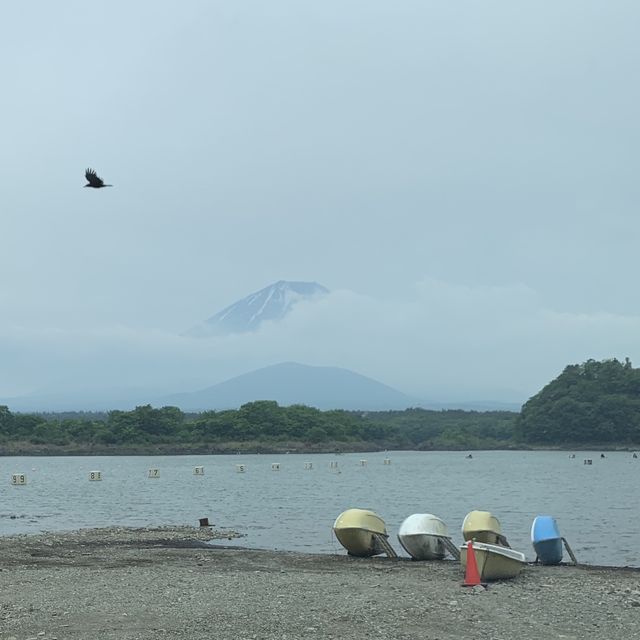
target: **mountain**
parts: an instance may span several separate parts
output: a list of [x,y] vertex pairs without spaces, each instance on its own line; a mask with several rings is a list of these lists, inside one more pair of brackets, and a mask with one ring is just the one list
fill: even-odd
[[189,329],[185,335],[198,338],[219,335],[248,332],[257,330],[264,321],[280,321],[290,312],[294,305],[302,300],[312,299],[328,294],[329,290],[316,282],[294,282],[281,280],[250,295],[225,308],[203,322]]
[[281,405],[303,404],[321,409],[380,410],[403,409],[418,405],[417,401],[394,389],[375,380],[345,369],[334,367],[319,367],[287,362],[267,367],[244,374],[199,391],[166,396],[153,403],[157,406],[178,406],[184,411],[212,410],[237,408],[246,403],[259,400],[275,400]]

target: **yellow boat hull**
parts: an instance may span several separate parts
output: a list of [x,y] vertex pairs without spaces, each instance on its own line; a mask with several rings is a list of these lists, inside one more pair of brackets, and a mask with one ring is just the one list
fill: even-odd
[[338,516],[333,527],[334,534],[340,543],[347,551],[351,555],[363,557],[368,557],[386,552],[379,543],[378,536],[388,537],[384,521],[378,515],[371,511],[362,509],[349,509]]
[[497,518],[489,512],[476,510],[468,513],[463,522],[462,529],[463,537],[465,541],[472,540],[489,544],[504,544],[505,540],[501,531],[501,526]]
[[[514,578],[521,572],[526,563],[526,559],[523,553],[514,550],[500,545],[490,544],[474,541],[473,548],[479,575],[481,581],[489,581]],[[467,557],[468,551],[467,545],[460,546],[460,562],[466,573]]]

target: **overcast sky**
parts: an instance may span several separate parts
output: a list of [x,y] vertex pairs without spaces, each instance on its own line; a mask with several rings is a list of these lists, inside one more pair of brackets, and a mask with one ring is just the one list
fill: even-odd
[[[260,366],[287,360],[346,367],[426,399],[525,400],[574,361],[628,356],[640,366],[640,307],[638,267],[640,4],[634,0],[461,1],[298,0],[86,2],[29,1],[1,4],[0,19],[2,98],[0,102],[0,397],[87,384],[157,386],[172,391],[193,390]],[[280,279],[317,281],[335,292],[323,301],[297,309],[285,322],[249,336],[193,342],[179,333],[247,294]],[[83,189],[85,167],[93,166],[113,189]]]

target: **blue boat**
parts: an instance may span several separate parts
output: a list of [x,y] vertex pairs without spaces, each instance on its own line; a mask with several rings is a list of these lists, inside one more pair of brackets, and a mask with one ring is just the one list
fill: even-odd
[[544,565],[555,565],[561,562],[563,555],[563,540],[561,536],[555,519],[551,516],[543,515],[539,515],[534,519],[531,530],[531,540],[539,562]]

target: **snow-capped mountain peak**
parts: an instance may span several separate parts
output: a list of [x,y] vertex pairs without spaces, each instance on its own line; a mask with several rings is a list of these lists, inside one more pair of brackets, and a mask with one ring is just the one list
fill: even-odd
[[278,321],[285,317],[299,301],[312,299],[329,293],[328,289],[315,282],[298,282],[281,280],[247,296],[222,310],[188,331],[186,335],[193,337],[204,337],[235,333],[240,333],[257,330],[264,321]]

